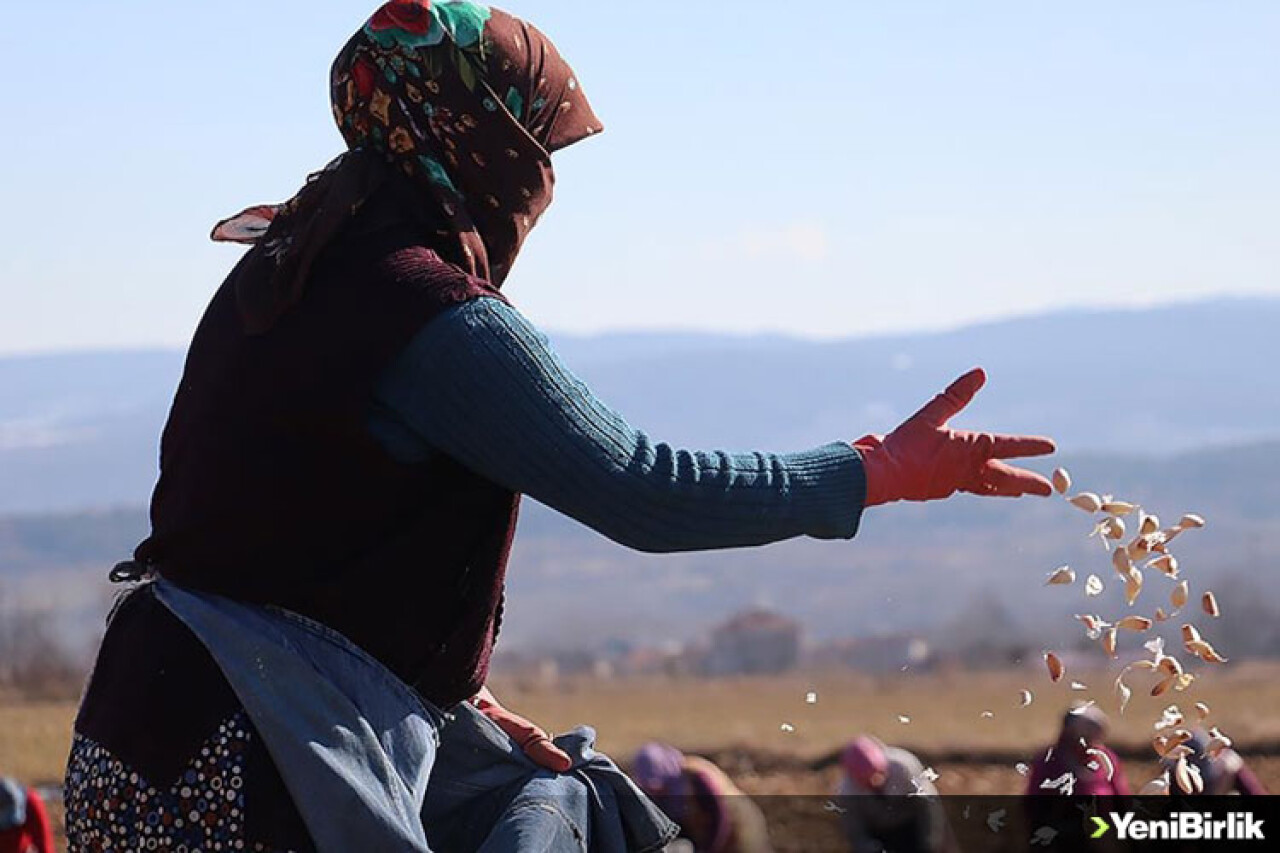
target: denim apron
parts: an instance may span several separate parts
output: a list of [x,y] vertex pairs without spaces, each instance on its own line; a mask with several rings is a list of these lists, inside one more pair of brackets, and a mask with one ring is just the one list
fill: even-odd
[[555,740],[575,761],[572,770],[559,775],[536,766],[500,728],[467,702],[445,712],[425,701],[376,660],[327,626],[278,608],[247,604],[185,589],[163,579],[155,582],[156,597],[205,644],[261,735],[320,853],[429,853],[436,850],[517,851],[580,851],[619,853],[661,850],[679,830],[608,758],[593,751],[595,732],[583,726]]

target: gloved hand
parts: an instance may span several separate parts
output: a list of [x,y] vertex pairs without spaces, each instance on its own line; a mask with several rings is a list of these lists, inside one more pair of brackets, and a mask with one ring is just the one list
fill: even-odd
[[853,443],[862,456],[867,485],[866,507],[900,500],[923,501],[945,498],[960,490],[980,495],[1015,497],[1030,494],[1048,496],[1053,492],[1050,482],[1039,474],[1005,464],[999,460],[1050,454],[1057,448],[1050,438],[1004,435],[948,429],[947,422],[965,407],[987,380],[983,369],[977,367],[954,382],[888,436],[869,435]]
[[567,772],[572,766],[572,761],[568,754],[554,744],[546,731],[532,722],[508,710],[499,703],[487,687],[483,687],[471,701],[480,712],[490,719],[520,746],[529,758],[542,767],[557,772]]

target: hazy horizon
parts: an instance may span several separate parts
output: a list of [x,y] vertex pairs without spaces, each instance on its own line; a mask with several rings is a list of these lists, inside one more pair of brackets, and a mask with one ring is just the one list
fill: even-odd
[[[1174,299],[1149,303],[1065,306],[1021,313],[1012,313],[960,322],[831,336],[778,329],[737,330],[695,326],[603,327],[596,331],[581,332],[551,327],[542,330],[555,341],[588,341],[609,338],[703,337],[727,340],[747,340],[769,339],[792,342],[821,344],[879,340],[907,337],[942,335],[1024,321],[1060,317],[1099,316],[1131,312],[1136,313],[1201,305],[1219,305],[1245,302],[1280,303],[1280,294],[1225,293],[1220,295]],[[42,349],[7,349],[0,340],[0,360],[83,355],[185,351],[188,340],[176,343],[106,346],[90,344]]]

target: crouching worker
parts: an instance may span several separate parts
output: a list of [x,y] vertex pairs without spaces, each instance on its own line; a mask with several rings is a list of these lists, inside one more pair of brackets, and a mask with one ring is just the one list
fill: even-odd
[[1123,796],[1131,793],[1121,760],[1105,743],[1109,722],[1105,714],[1093,704],[1077,706],[1064,714],[1057,741],[1034,761],[1028,777],[1026,796],[1033,797],[1045,795],[1056,796],[1064,793],[1061,780],[1066,779],[1071,794],[1079,796]]
[[0,777],[0,853],[55,853],[51,827],[42,798],[34,788],[25,787],[13,779]]
[[840,815],[846,838],[855,853],[951,853],[957,849],[936,789],[925,775],[921,762],[907,750],[886,745],[874,737],[860,736],[849,743],[840,756],[841,777],[836,792]]
[[[1237,751],[1230,747],[1218,748],[1211,752],[1212,738],[1204,729],[1195,729],[1186,745],[1190,751],[1187,760],[1199,773],[1203,794],[1207,796],[1239,795],[1244,796],[1265,796],[1269,792]],[[1166,759],[1161,762],[1168,779],[1173,780],[1174,761]],[[1166,787],[1171,793],[1182,794],[1182,790],[1174,782]]]
[[673,747],[655,742],[644,745],[635,755],[631,770],[633,779],[680,827],[680,837],[688,841],[696,853],[768,853],[772,850],[764,817],[754,802],[734,784],[720,768],[707,759],[682,753]]

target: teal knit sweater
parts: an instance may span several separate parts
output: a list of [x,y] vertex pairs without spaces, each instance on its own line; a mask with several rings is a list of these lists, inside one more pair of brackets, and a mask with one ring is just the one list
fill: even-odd
[[575,519],[619,543],[645,552],[670,552],[758,545],[804,535],[825,539],[853,537],[859,524],[866,489],[860,456],[846,441],[792,453],[703,451],[679,448],[655,440],[599,400],[560,360],[544,337],[518,312],[498,299],[482,298],[452,308],[426,325],[379,380],[369,429],[394,457],[409,463],[441,451],[496,483],[531,497]]

